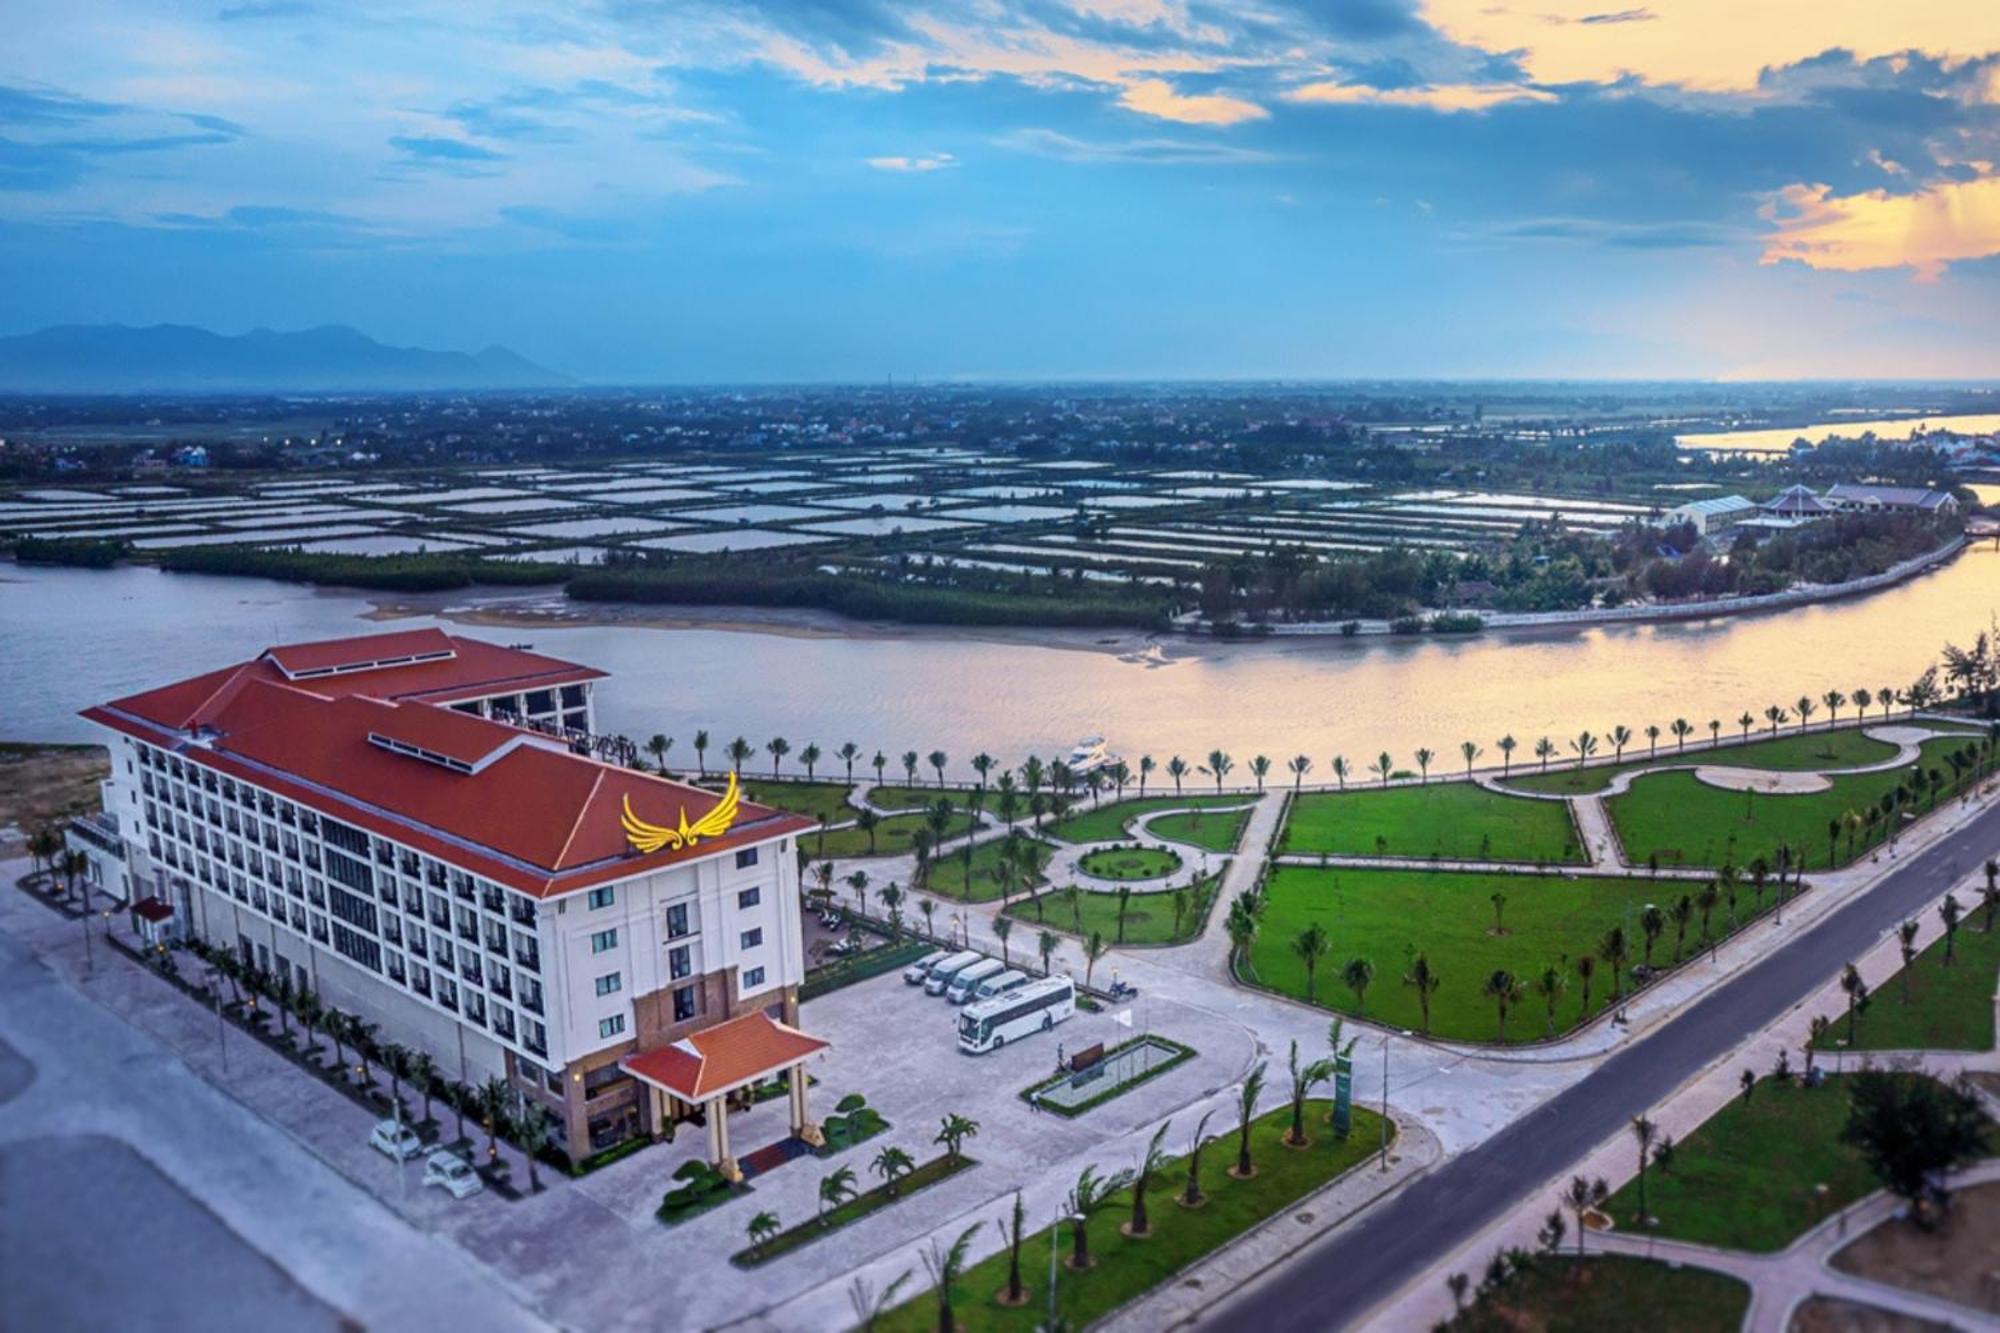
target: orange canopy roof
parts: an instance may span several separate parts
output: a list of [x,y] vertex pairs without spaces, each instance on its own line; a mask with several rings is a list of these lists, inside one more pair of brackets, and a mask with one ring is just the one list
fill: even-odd
[[620,1066],[636,1077],[693,1103],[707,1100],[794,1065],[828,1047],[829,1043],[779,1022],[760,1010],[700,1031],[671,1044],[625,1057]]

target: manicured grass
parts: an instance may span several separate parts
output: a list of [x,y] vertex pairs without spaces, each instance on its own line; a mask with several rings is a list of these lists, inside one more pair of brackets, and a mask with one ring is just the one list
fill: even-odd
[[1158,838],[1223,854],[1233,854],[1238,848],[1252,812],[1246,809],[1164,815],[1148,824],[1147,831]]
[[1157,811],[1179,809],[1210,809],[1250,803],[1256,798],[1240,794],[1224,796],[1191,793],[1184,796],[1150,796],[1103,804],[1094,809],[1085,806],[1046,827],[1047,833],[1064,841],[1075,843],[1114,841],[1126,836],[1126,822],[1139,816]]
[[[1000,885],[997,872],[1004,838],[992,838],[971,850],[969,882],[967,874],[967,860],[963,850],[955,850],[933,866],[930,875],[930,888],[938,894],[978,902],[990,901],[1000,896]],[[1054,849],[1049,844],[1022,834],[1017,841],[1032,858],[1034,882],[1039,883]],[[1012,889],[1017,895],[1025,890],[1018,878]]]
[[[1302,999],[1307,995],[1307,971],[1291,944],[1310,924],[1318,923],[1330,937],[1333,948],[1317,965],[1317,1003],[1346,1013],[1363,1012],[1341,980],[1342,967],[1355,956],[1369,959],[1377,971],[1366,997],[1365,1016],[1404,1029],[1422,1028],[1417,992],[1401,982],[1415,951],[1424,951],[1440,983],[1431,998],[1431,1033],[1444,1038],[1491,1042],[1498,1037],[1497,1007],[1481,990],[1496,968],[1513,972],[1525,987],[1543,968],[1557,963],[1570,984],[1555,1006],[1555,1032],[1562,1033],[1583,1018],[1581,985],[1564,961],[1595,950],[1600,936],[1613,925],[1626,925],[1633,942],[1629,963],[1642,961],[1637,912],[1649,900],[1665,905],[1674,884],[1631,878],[1280,866],[1272,873],[1265,895],[1268,902],[1250,955],[1255,981]],[[1508,1042],[1534,1041],[1546,1037],[1546,1003],[1530,991],[1508,1015]],[[1592,1013],[1604,1008],[1611,994],[1610,969],[1599,965],[1591,992]],[[1504,935],[1494,935],[1493,893],[1505,894]],[[1671,929],[1654,955],[1663,964],[1671,954]]]
[[[858,827],[838,828],[824,832],[810,831],[800,835],[800,842],[814,860],[909,854],[916,831],[929,827],[925,815],[913,812],[909,814],[882,817],[877,824],[871,853],[869,835]],[[963,835],[973,827],[969,814],[955,813],[946,827],[945,838],[949,840]]]
[[[1982,929],[1986,918],[1976,894],[1959,893],[1959,900],[1969,906],[1957,933],[1951,967],[1943,966],[1945,943],[1942,937],[1920,953],[1909,973],[1909,1003],[1904,1003],[1904,978],[1902,968],[1872,993],[1868,1008],[1857,1017],[1851,1050],[1902,1050],[1921,1049],[1987,1051],[1995,1048],[1994,1000],[1996,976],[2000,976],[2000,926],[1991,934]],[[1820,1047],[1833,1051],[1836,1040],[1848,1034],[1845,1008],[1828,1016],[1834,1023]]]
[[1079,859],[1078,867],[1084,873],[1097,878],[1113,880],[1144,880],[1157,879],[1173,873],[1181,867],[1181,858],[1173,852],[1151,847],[1129,846],[1120,848],[1104,848],[1092,851]]
[[[1720,865],[1729,860],[1742,867],[1760,856],[1775,866],[1781,843],[1801,851],[1807,868],[1842,864],[1869,851],[1870,835],[1865,829],[1854,841],[1852,857],[1845,833],[1830,846],[1827,825],[1852,811],[1864,814],[1909,775],[1909,768],[1831,778],[1831,787],[1823,792],[1794,794],[1746,793],[1709,786],[1685,771],[1639,777],[1628,792],[1607,799],[1606,805],[1629,861],[1643,865],[1656,857],[1660,865]],[[1941,769],[1947,777],[1940,804],[1955,793],[1945,755],[1964,743],[1956,738],[1940,738],[1923,744],[1921,766]],[[1906,809],[1920,816],[1930,811],[1928,792]],[[1889,826],[1886,818],[1875,826],[1873,841],[1879,842]]]
[[884,810],[897,809],[923,810],[934,806],[939,799],[949,800],[955,810],[968,809],[972,793],[962,789],[918,785],[875,786],[868,794],[870,803]]
[[[744,800],[831,823],[839,823],[852,818],[856,811],[845,802],[850,787],[842,782],[777,781],[746,776],[741,783],[741,795]],[[704,785],[718,785],[712,781]]]
[[1746,1284],[1726,1274],[1692,1267],[1673,1268],[1663,1262],[1617,1255],[1602,1255],[1588,1258],[1542,1256],[1499,1291],[1490,1293],[1443,1327],[1453,1333],[1603,1333],[1607,1330],[1641,1328],[1650,1333],[1737,1333],[1747,1315],[1751,1292]]
[[[1289,1149],[1279,1142],[1291,1123],[1288,1105],[1254,1120],[1250,1139],[1257,1173],[1247,1180],[1234,1179],[1226,1170],[1234,1161],[1236,1125],[1220,1115],[1208,1127],[1222,1136],[1201,1155],[1201,1183],[1208,1200],[1199,1208],[1187,1209],[1173,1201],[1186,1179],[1185,1159],[1176,1156],[1160,1171],[1146,1197],[1152,1234],[1135,1240],[1119,1229],[1130,1216],[1129,1192],[1122,1191],[1087,1225],[1092,1268],[1080,1273],[1063,1268],[1056,1287],[1058,1317],[1066,1328],[1082,1329],[1124,1303],[1170,1279],[1175,1273],[1368,1159],[1378,1149],[1379,1119],[1357,1106],[1348,1138],[1335,1139],[1322,1121],[1327,1101],[1308,1101],[1305,1118],[1312,1141],[1306,1149]],[[1026,1237],[1022,1247],[1023,1280],[1030,1297],[1023,1307],[1008,1309],[993,1299],[1005,1291],[1009,1260],[1005,1249],[970,1267],[958,1286],[953,1311],[957,1327],[967,1332],[1039,1329],[1047,1318],[1050,1235],[1046,1227]],[[925,1291],[892,1311],[876,1327],[887,1332],[929,1333],[938,1323],[934,1296]],[[1169,1132],[1167,1145],[1184,1149],[1195,1118],[1183,1115]],[[1071,1246],[1070,1226],[1064,1224],[1058,1240],[1066,1262]],[[980,1239],[991,1241],[993,1220],[1005,1210],[990,1209]],[[1109,1156],[1100,1165],[1100,1174],[1126,1164]]]
[[769,1240],[731,1255],[731,1262],[740,1267],[753,1267],[814,1242],[848,1224],[880,1210],[897,1204],[926,1188],[977,1164],[970,1158],[940,1155],[899,1178],[893,1187],[883,1184],[863,1192],[820,1215],[780,1232]]
[[[1667,1174],[1648,1168],[1647,1209],[1657,1221],[1652,1234],[1747,1251],[1770,1252],[1782,1249],[1818,1221],[1880,1187],[1857,1151],[1838,1142],[1849,1113],[1848,1080],[1830,1077],[1820,1088],[1806,1088],[1801,1081],[1759,1080],[1748,1103],[1739,1095],[1677,1145],[1672,1167]],[[1641,1234],[1636,1178],[1614,1193],[1607,1206],[1620,1230]],[[1828,1186],[1823,1199],[1815,1191],[1819,1184]],[[1636,1163],[1636,1139],[1630,1147]]]
[[1476,860],[1556,863],[1585,861],[1565,803],[1500,795],[1464,781],[1440,781],[1424,785],[1302,795],[1293,802],[1279,839],[1279,852]]
[[1663,741],[1656,756],[1646,757],[1642,746],[1637,758],[1583,768],[1553,768],[1546,774],[1524,762],[1517,764],[1506,785],[1524,790],[1566,795],[1601,793],[1618,773],[1658,766],[1696,764],[1787,771],[1813,771],[1858,767],[1894,758],[1897,746],[1865,736],[1859,727],[1844,727],[1837,730],[1755,737],[1743,744],[1739,732],[1726,736],[1721,747],[1708,747],[1705,731],[1699,738],[1704,744],[1684,753]]
[[[1182,943],[1197,936],[1204,926],[1221,878],[1217,873],[1185,891],[1185,908],[1176,933],[1172,890],[1132,894],[1126,909],[1124,943],[1128,945],[1168,945]],[[1036,902],[1019,897],[1007,908],[1007,914],[1021,922],[1023,929],[1046,927],[1085,938],[1094,931],[1100,931],[1107,942],[1118,943],[1118,906],[1116,893],[1080,892],[1074,912],[1060,891],[1043,891]]]

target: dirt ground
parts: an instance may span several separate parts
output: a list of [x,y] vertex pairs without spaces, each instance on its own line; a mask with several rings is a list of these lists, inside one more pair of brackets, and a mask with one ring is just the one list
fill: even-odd
[[1787,1333],[1949,1333],[1948,1327],[1910,1316],[1833,1298],[1813,1297],[1798,1306]]
[[0,828],[12,823],[26,833],[44,824],[98,807],[98,785],[109,773],[108,750],[99,746],[67,746],[0,743]]
[[1845,1272],[1948,1300],[1972,1309],[2000,1315],[2000,1181],[1966,1188],[1954,1194],[1949,1218],[1937,1231],[1925,1232],[1905,1220],[1892,1220],[1882,1224],[1833,1256],[1834,1266]]

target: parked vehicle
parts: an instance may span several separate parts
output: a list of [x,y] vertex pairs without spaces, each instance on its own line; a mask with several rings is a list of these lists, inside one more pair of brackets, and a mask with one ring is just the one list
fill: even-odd
[[398,1162],[406,1162],[424,1153],[424,1144],[420,1136],[409,1126],[395,1119],[386,1119],[377,1123],[371,1131],[369,1138],[370,1145]]
[[1010,968],[979,982],[971,998],[972,1002],[987,1000],[1026,985],[1031,978],[1020,970]]
[[995,998],[968,1006],[959,1016],[957,1040],[960,1050],[974,1055],[998,1049],[1011,1040],[1051,1029],[1057,1023],[1071,1018],[1075,1011],[1075,985],[1069,977],[1039,979]]
[[473,1167],[460,1156],[444,1150],[436,1150],[426,1160],[423,1176],[423,1185],[444,1188],[456,1198],[462,1199],[483,1190],[485,1184]]
[[999,960],[984,958],[960,970],[952,979],[945,991],[947,1002],[956,1005],[965,1003],[974,998],[979,984],[1000,974],[1007,969]]
[[924,986],[926,995],[942,995],[951,981],[960,971],[982,960],[983,955],[975,951],[965,950],[951,955],[932,966],[926,976]]
[[1110,986],[1107,993],[1109,998],[1113,1000],[1122,1000],[1136,996],[1139,992],[1136,986],[1121,980],[1114,980]]
[[913,962],[904,970],[903,978],[906,983],[912,985],[921,985],[926,979],[931,968],[951,955],[948,950],[939,949],[926,954]]

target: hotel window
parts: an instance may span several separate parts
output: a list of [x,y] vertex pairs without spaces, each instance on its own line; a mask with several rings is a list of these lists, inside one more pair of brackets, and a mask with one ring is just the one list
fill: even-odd
[[750,847],[738,851],[735,855],[735,866],[739,869],[753,867],[758,864],[758,848]]
[[607,1039],[617,1036],[623,1033],[625,1029],[625,1017],[621,1014],[611,1016],[600,1020],[599,1027],[600,1039]]
[[745,991],[761,987],[765,982],[765,970],[762,966],[748,970],[743,974],[742,987]]
[[615,887],[604,887],[590,890],[588,894],[587,904],[590,911],[612,906],[615,901]]
[[749,949],[761,946],[763,939],[763,933],[760,927],[740,932],[740,948]]
[[697,1012],[696,999],[696,988],[691,985],[677,988],[673,991],[674,1017],[675,1022],[687,1021],[695,1017]]
[[618,992],[622,987],[621,973],[616,972],[596,977],[595,984],[596,994],[601,997]]
[[590,938],[591,950],[593,954],[605,952],[617,947],[618,941],[618,932],[616,927],[593,933]]
[[738,895],[738,905],[740,911],[758,906],[761,901],[761,890],[758,886],[740,891]]
[[686,945],[670,949],[669,958],[670,978],[676,980],[687,977],[691,972],[691,951]]
[[667,935],[669,939],[687,936],[690,932],[689,911],[686,903],[670,905],[667,910]]

